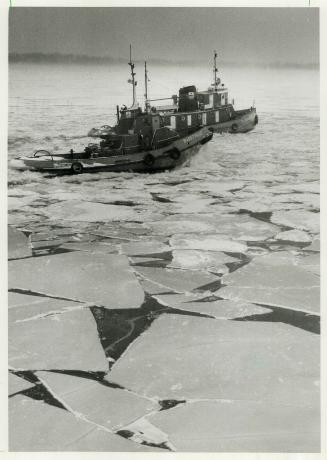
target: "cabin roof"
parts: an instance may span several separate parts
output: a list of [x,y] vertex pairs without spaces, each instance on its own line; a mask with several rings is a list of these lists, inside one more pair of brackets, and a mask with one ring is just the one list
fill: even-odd
[[197,94],[209,95],[215,93],[221,93],[229,90],[227,89],[229,88],[225,87],[223,88],[218,88],[217,91],[213,90],[199,91],[197,91]]

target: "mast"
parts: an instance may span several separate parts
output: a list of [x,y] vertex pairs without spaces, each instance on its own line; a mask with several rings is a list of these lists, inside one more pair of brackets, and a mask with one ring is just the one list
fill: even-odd
[[147,65],[146,60],[144,64],[145,78],[145,95],[144,93],[145,101],[145,109],[147,112],[149,107],[148,96],[148,86],[147,84],[149,80],[148,79]]
[[135,81],[135,77],[136,73],[134,71],[135,64],[132,61],[132,48],[130,43],[130,61],[128,64],[130,66],[131,70],[131,73],[132,79],[128,81],[131,83],[132,83],[133,89],[133,102],[132,106],[134,106],[136,101],[135,89],[137,82]]
[[214,89],[217,93],[218,86],[217,75],[218,70],[217,65],[217,53],[215,49],[214,54],[214,70],[213,68],[214,76]]

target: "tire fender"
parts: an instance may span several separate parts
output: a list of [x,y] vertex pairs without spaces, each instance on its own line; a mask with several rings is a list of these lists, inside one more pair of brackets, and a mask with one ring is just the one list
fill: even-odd
[[81,174],[83,171],[83,166],[82,164],[78,162],[73,162],[71,166],[71,170],[73,174]]
[[146,154],[143,160],[144,162],[147,166],[153,166],[155,162],[155,159],[153,155],[151,154],[147,154],[147,156]]

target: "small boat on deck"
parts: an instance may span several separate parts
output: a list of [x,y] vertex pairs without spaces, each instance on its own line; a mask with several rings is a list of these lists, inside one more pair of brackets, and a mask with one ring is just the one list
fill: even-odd
[[200,147],[212,139],[213,133],[201,124],[182,131],[175,127],[166,125],[163,117],[149,106],[147,96],[147,71],[145,62],[145,95],[146,103],[143,111],[136,100],[136,85],[134,67],[130,51],[130,59],[131,77],[129,81],[133,87],[133,105],[128,109],[125,105],[120,109],[117,105],[117,124],[113,127],[105,125],[100,128],[93,128],[88,135],[102,139],[99,143],[91,143],[80,152],[75,152],[72,148],[68,152],[58,153],[52,153],[46,150],[37,150],[32,157],[22,157],[24,164],[30,169],[51,173],[70,173],[79,174],[83,172],[99,171],[128,172],[150,172],[168,170],[183,164],[199,151]]

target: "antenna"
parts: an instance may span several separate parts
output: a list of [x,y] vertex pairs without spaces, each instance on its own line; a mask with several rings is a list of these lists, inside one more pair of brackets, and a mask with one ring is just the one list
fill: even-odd
[[135,80],[135,77],[136,73],[134,72],[134,68],[135,66],[133,62],[132,61],[132,47],[130,43],[130,61],[128,64],[131,68],[131,73],[132,79],[128,81],[131,83],[132,83],[133,89],[133,106],[134,106],[136,101],[135,100],[135,87],[137,83]]

